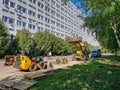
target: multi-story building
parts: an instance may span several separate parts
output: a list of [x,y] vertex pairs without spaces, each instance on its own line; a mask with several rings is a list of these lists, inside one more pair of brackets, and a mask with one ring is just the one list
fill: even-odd
[[82,27],[81,26],[83,22],[79,17],[76,17],[80,14],[81,14],[80,10],[70,2],[66,5],[62,5],[63,0],[0,0],[0,17],[2,20],[6,25],[10,34],[14,34],[14,35],[20,30],[24,28],[28,29],[28,30],[33,34],[39,30],[41,31],[45,30],[49,30],[52,33],[59,37],[65,38],[66,36],[70,36],[74,34],[78,34],[78,36],[82,36],[85,40],[87,35],[87,33],[85,36],[85,34]]

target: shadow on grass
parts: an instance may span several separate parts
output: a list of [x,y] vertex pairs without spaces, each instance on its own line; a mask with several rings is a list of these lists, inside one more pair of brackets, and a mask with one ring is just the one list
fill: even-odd
[[120,55],[116,56],[118,55],[109,55],[111,56],[107,56],[103,58],[108,59],[112,61],[120,61]]
[[[77,65],[70,67],[64,68],[66,69],[61,69],[50,75],[36,79],[39,82],[29,90],[120,90],[120,66],[105,64],[101,63],[98,61],[90,61],[92,62],[88,62],[81,65]],[[113,60],[117,58],[113,58],[115,57],[110,56],[105,58],[108,59],[115,61]],[[112,59],[110,58],[112,57]]]

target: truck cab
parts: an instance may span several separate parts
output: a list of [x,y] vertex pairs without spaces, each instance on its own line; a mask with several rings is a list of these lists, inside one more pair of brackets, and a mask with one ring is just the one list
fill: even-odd
[[92,58],[101,57],[101,50],[99,49],[93,49],[91,53],[91,56]]

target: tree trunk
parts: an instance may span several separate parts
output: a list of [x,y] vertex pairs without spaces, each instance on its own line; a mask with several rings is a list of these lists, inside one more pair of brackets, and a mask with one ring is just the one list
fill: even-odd
[[120,41],[118,36],[116,30],[114,30],[115,37],[117,41],[119,47],[120,49]]
[[120,40],[117,33],[117,24],[115,22],[113,25],[112,21],[110,24],[114,32],[114,34],[118,44],[119,49],[120,47]]

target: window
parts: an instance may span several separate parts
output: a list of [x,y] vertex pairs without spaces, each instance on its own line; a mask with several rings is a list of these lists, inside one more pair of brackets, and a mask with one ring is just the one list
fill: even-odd
[[48,23],[50,23],[50,19],[46,18],[45,17],[45,21]]
[[13,12],[9,12],[14,15],[16,14]]
[[62,30],[64,27],[64,25],[61,25]]
[[60,5],[56,4],[56,6],[59,10],[60,6]]
[[39,24],[44,25],[42,22],[36,22]]
[[5,12],[10,12],[8,10],[4,9],[2,10]]
[[9,19],[9,24],[14,24],[15,20],[16,19],[10,18]]
[[52,0],[51,3],[52,1],[52,5],[55,5],[55,2]]
[[23,27],[27,26],[26,25],[26,23],[22,21],[17,20],[17,25]]
[[8,5],[9,5],[9,0],[3,0],[3,4]]
[[28,24],[28,28],[31,29],[32,29],[32,24]]
[[19,5],[17,5],[17,9],[20,11],[24,12],[25,14],[27,11],[27,9]]
[[15,3],[10,1],[10,7],[14,8],[15,7]]
[[22,0],[17,0],[20,2],[22,2]]
[[60,25],[61,24],[57,23],[57,27],[60,27]]
[[45,6],[41,3],[39,2],[38,2],[38,6],[42,8]]
[[55,11],[51,10],[51,14],[54,15],[55,15]]
[[56,15],[59,19],[60,18],[60,14],[57,13]]
[[36,26],[31,24],[28,24],[28,28],[34,30],[35,30]]
[[2,21],[4,22],[8,22],[10,24],[14,24],[15,20],[15,19],[4,16],[3,15]]
[[38,13],[37,18],[38,18],[42,20],[43,20],[43,16],[39,14]]
[[9,31],[14,31],[14,29],[12,28],[8,28]]
[[44,29],[41,27],[36,28],[41,31]]
[[35,25],[33,25],[33,30],[35,30]]
[[55,20],[54,22],[52,19],[51,24],[55,25]]
[[64,11],[64,8],[61,7],[61,11]]
[[31,2],[35,4],[36,4],[36,0],[28,0]]
[[45,9],[48,13],[50,11],[50,7],[49,9],[46,5],[45,8]]
[[36,16],[36,13],[30,10],[29,9],[28,14],[32,16]]
[[3,16],[2,20],[3,22],[7,22],[8,18],[9,17]]
[[62,19],[64,20],[64,17],[62,15],[61,18]]

